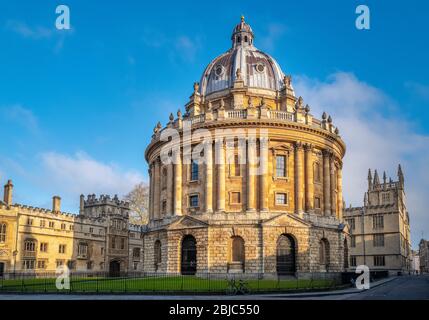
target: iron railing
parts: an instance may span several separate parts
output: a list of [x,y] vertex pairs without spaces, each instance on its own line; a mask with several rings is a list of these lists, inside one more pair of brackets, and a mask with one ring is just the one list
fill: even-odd
[[[198,273],[194,275],[186,275],[171,273],[129,272],[116,274],[113,278],[108,272],[75,272],[70,274],[68,281],[61,278],[55,272],[27,273],[4,273],[0,278],[0,293],[130,293],[153,294],[227,294],[313,291],[318,290],[330,290],[348,287],[352,284],[347,277],[342,277],[341,273],[314,273],[302,275],[280,276],[269,276],[261,274],[252,274]],[[57,281],[61,286],[57,287]]]

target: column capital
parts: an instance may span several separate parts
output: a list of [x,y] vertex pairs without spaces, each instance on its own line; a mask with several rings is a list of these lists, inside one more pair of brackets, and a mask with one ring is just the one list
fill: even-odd
[[314,147],[313,144],[309,143],[305,143],[304,146],[304,150],[308,152],[313,150]]
[[304,145],[301,141],[297,141],[293,143],[293,146],[295,150],[302,150],[304,146]]
[[333,155],[333,151],[329,149],[323,149],[322,152],[323,156],[330,157],[334,156]]

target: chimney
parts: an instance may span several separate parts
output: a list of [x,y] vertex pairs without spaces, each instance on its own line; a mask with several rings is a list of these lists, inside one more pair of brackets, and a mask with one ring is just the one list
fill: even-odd
[[52,211],[55,212],[60,212],[61,210],[61,198],[58,196],[54,196],[53,199],[53,206]]
[[81,195],[80,196],[80,214],[83,214],[84,210],[84,204],[85,198],[83,194]]
[[4,187],[4,201],[6,204],[7,205],[12,205],[12,197],[13,187],[12,180],[8,180],[7,184]]

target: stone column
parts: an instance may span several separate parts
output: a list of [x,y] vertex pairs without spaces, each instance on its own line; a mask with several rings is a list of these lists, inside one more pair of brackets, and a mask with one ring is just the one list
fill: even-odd
[[174,215],[182,215],[182,165],[181,152],[180,147],[174,154]]
[[260,178],[260,211],[268,211],[268,160],[268,138],[260,138],[260,162],[259,166],[260,170],[259,174]]
[[154,194],[154,182],[153,184],[154,176],[154,168],[153,163],[150,163],[148,172],[149,174],[150,179],[149,194],[149,220],[152,220],[154,216],[153,214],[154,200],[153,196]]
[[323,150],[323,187],[324,209],[324,215],[328,217],[331,213],[331,204],[330,206],[331,199],[330,190],[331,192],[330,183],[330,156],[331,152],[328,150]]
[[334,157],[332,153],[329,160],[330,164],[330,191],[331,199],[330,197],[331,207],[331,215],[335,216],[336,214],[336,202],[335,198],[336,192],[335,187],[336,183],[335,178],[335,168]]
[[173,170],[173,164],[168,164],[167,167],[167,187],[166,185],[167,191],[167,203],[166,214],[170,216],[173,215],[173,204],[174,200],[173,195],[173,187],[174,183]]
[[213,159],[212,142],[210,139],[210,142],[206,142],[204,149],[205,155],[204,153],[205,159],[206,172],[205,183],[205,208],[207,213],[212,213],[213,211]]
[[342,164],[340,163],[338,168],[337,175],[337,191],[338,211],[337,216],[340,221],[344,220],[343,219],[343,203],[342,184]]
[[301,215],[302,215],[303,211],[304,187],[303,170],[303,162],[304,155],[303,150],[303,146],[301,142],[295,142],[294,147],[294,168],[295,190],[295,213]]
[[255,194],[256,194],[255,190],[256,184],[256,138],[250,137],[247,142],[247,162],[246,160],[247,166],[247,211],[255,211],[256,206],[255,205],[256,199]]
[[314,207],[314,187],[313,164],[313,146],[310,144],[306,144],[305,147],[305,181],[306,179],[305,188],[305,208],[306,212],[308,212],[313,211]]
[[226,193],[225,186],[225,153],[224,138],[217,138],[216,141],[216,157],[217,179],[217,210],[221,212],[225,210],[225,191]]
[[160,198],[161,194],[160,185],[160,160],[161,159],[157,158],[154,162],[154,213],[154,219],[159,219],[160,217]]

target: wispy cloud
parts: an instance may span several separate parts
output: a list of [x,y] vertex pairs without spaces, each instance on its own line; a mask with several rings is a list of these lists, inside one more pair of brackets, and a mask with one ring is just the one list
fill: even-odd
[[145,45],[154,49],[161,49],[165,51],[168,55],[171,60],[176,62],[178,60],[190,63],[195,61],[195,58],[198,52],[201,48],[201,40],[199,36],[192,37],[185,35],[181,34],[174,36],[168,36],[161,32],[153,29],[145,29],[142,36],[142,40]]
[[265,35],[262,35],[261,39],[257,40],[260,42],[262,48],[269,51],[273,51],[275,48],[275,44],[283,35],[286,31],[287,29],[285,25],[281,23],[271,23],[267,25],[269,26],[268,27]]
[[74,34],[75,30],[74,28],[67,30],[58,30],[54,27],[48,28],[44,26],[36,25],[38,26],[29,26],[26,22],[17,20],[8,20],[5,26],[6,30],[13,32],[24,38],[35,40],[49,40],[54,41],[53,53],[57,54],[62,51],[67,37]]
[[8,20],[6,23],[6,28],[18,34],[23,37],[27,38],[36,39],[34,40],[50,38],[53,34],[53,30],[42,26],[30,26],[24,22],[15,20]]
[[39,130],[38,120],[31,110],[25,108],[20,105],[11,105],[13,106],[0,107],[0,114],[5,120],[13,122],[18,124],[33,133],[37,133]]
[[407,208],[410,213],[413,244],[416,245],[423,230],[429,235],[429,217],[426,212],[429,186],[429,171],[426,166],[429,161],[429,136],[415,133],[413,123],[402,118],[386,116],[392,109],[400,111],[395,102],[380,90],[356,78],[353,74],[340,72],[329,76],[326,80],[322,81],[301,76],[296,77],[294,85],[297,93],[305,98],[305,102],[310,104],[313,114],[319,117],[324,110],[332,114],[335,125],[339,127],[341,135],[347,146],[347,150],[344,162],[344,195],[346,202],[361,205],[363,201],[363,195],[367,188],[366,176],[368,168],[376,168],[380,171],[386,170],[388,175],[396,179],[396,170],[398,163],[402,164],[405,174],[407,200]]
[[84,152],[78,152],[74,155],[70,155],[54,152],[41,153],[41,161],[43,168],[43,181],[59,193],[76,197],[81,193],[87,194],[91,193],[102,193],[123,195],[130,191],[134,186],[144,180],[143,176],[137,171],[133,170],[125,170],[114,164],[101,162],[94,159]]
[[405,87],[409,89],[413,94],[415,94],[420,98],[426,101],[429,101],[429,85],[425,85],[420,83],[414,82],[406,82],[405,85]]

